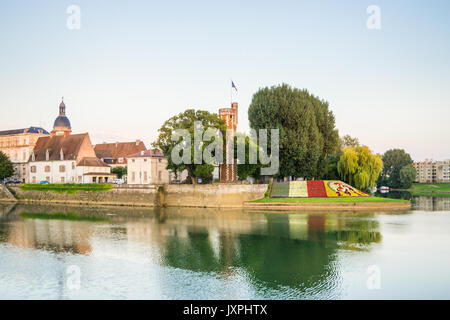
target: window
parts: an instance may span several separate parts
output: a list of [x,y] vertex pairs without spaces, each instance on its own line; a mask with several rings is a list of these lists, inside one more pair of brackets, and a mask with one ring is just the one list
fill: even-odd
[[36,178],[34,175],[32,178],[32,183],[36,183]]
[[63,177],[61,177],[61,183],[64,183],[65,182],[65,178]]
[[65,166],[64,165],[60,165],[59,168],[59,172],[65,172]]
[[158,180],[160,183],[161,179],[162,173],[160,170],[158,173]]
[[[132,180],[131,178],[132,182],[135,182],[135,172],[132,172]],[[134,160],[133,159],[133,161],[134,161]]]
[[96,181],[96,177],[93,177],[92,179],[93,183],[96,183],[97,179]]
[[36,173],[36,166],[31,166],[31,171],[32,173]]
[[46,179],[47,182],[50,182],[50,177],[47,176]]
[[50,172],[50,166],[45,166],[45,172]]
[[75,168],[75,162],[72,162],[72,170],[76,169]]
[[144,181],[147,181],[147,173],[145,170],[144,175]]

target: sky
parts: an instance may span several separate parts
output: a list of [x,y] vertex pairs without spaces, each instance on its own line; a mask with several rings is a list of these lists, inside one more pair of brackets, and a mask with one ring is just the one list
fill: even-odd
[[[206,1],[22,0],[12,1],[0,0],[0,130],[38,126],[51,130],[63,95],[73,133],[89,132],[93,143],[141,140],[149,147],[164,121],[188,108],[200,109],[216,112],[220,108],[229,107],[231,98],[239,103],[239,118],[238,131],[247,132],[249,128],[247,113],[253,95],[259,88],[285,83],[298,88],[304,88],[330,103],[340,135],[350,134],[379,154],[393,148],[404,148],[416,161],[431,158],[438,160],[450,158],[450,1],[345,1]],[[66,11],[71,4],[80,7],[80,29],[69,29],[66,22],[73,16]],[[369,29],[366,22],[373,14],[366,11],[371,4],[380,8],[380,29]],[[230,98],[231,78],[239,89]]]

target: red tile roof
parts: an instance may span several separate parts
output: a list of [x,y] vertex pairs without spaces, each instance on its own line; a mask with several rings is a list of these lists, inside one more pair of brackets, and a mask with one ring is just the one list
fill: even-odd
[[77,134],[65,136],[52,136],[40,137],[37,141],[34,149],[35,161],[46,161],[47,159],[46,155],[48,150],[48,161],[60,160],[60,153],[62,149],[64,160],[77,160],[78,158],[80,149],[86,138],[90,144],[88,133],[83,134]]
[[99,144],[95,145],[94,149],[97,157],[102,158],[114,158],[112,159],[124,158],[124,160],[127,156],[143,151],[147,149],[145,145],[142,141],[138,140],[133,142],[125,142],[107,143]]

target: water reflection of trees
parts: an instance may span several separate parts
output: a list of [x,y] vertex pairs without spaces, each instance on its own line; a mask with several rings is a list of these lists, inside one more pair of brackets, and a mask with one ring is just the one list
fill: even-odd
[[0,223],[0,241],[7,241],[19,247],[36,248],[54,252],[64,252],[90,254],[94,251],[95,242],[90,240],[94,238],[102,239],[103,250],[107,244],[114,250],[114,241],[140,242],[152,245],[158,250],[161,264],[171,267],[199,272],[213,272],[225,277],[239,273],[245,274],[254,283],[262,282],[269,287],[285,286],[298,288],[323,287],[325,283],[337,277],[336,263],[337,249],[369,250],[372,244],[382,241],[378,223],[373,214],[355,213],[335,214],[329,213],[297,214],[245,213],[239,210],[224,211],[207,209],[131,209],[127,208],[115,209],[78,209],[80,214],[108,216],[111,221],[100,228],[95,228],[100,224],[92,222],[19,219],[18,214],[22,211],[33,212],[75,210],[71,208],[37,206],[19,206],[10,212],[2,215],[1,219],[7,219],[8,223]]
[[[377,231],[378,223],[375,219],[365,218],[341,219],[335,215],[319,214],[301,215],[294,218],[288,215],[269,215],[264,216],[266,220],[265,232],[243,232],[236,234],[226,230],[219,231],[216,241],[219,241],[218,252],[215,251],[208,228],[188,228],[187,238],[171,236],[167,239],[162,249],[163,263],[172,267],[203,272],[217,272],[225,275],[233,272],[238,268],[245,271],[253,280],[262,281],[267,285],[275,287],[279,285],[295,287],[321,287],[321,283],[326,282],[330,274],[336,274],[336,270],[331,270],[338,248],[358,250],[367,249],[372,243],[381,242],[381,234]],[[296,227],[291,229],[293,223]]]

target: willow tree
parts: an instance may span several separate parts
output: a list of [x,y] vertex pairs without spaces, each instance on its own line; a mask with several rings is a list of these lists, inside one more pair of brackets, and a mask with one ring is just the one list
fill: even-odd
[[283,84],[278,86],[262,88],[254,94],[248,110],[248,116],[251,129],[257,129],[279,129],[279,147],[280,169],[278,176],[284,177],[289,176],[314,178],[322,176],[326,171],[327,157],[339,149],[339,136],[335,126],[335,119],[333,114],[329,109],[329,103],[311,94],[306,89],[302,90]]
[[349,147],[343,148],[342,153],[337,165],[338,174],[342,180],[362,190],[367,190],[372,187],[374,187],[379,176],[383,168],[383,162],[380,155],[371,153],[373,152],[366,146],[359,146],[355,147]]

